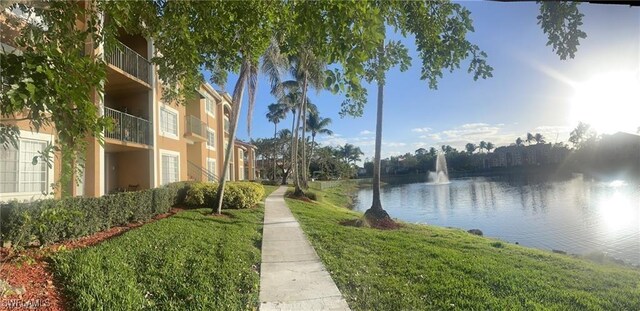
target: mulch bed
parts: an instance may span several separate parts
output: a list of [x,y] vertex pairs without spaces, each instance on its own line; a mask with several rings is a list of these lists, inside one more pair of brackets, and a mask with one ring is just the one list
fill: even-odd
[[41,248],[28,248],[19,252],[12,252],[6,248],[0,248],[0,280],[4,280],[14,287],[24,287],[25,293],[21,295],[13,295],[5,297],[0,297],[0,310],[45,310],[58,311],[65,310],[65,300],[58,285],[54,279],[48,260],[50,256],[61,250],[68,250],[96,245],[106,240],[120,235],[130,230],[151,222],[171,216],[183,210],[182,208],[174,208],[168,213],[158,215],[148,221],[140,223],[134,223],[121,227],[115,227],[86,237],[54,244]]
[[390,218],[387,218],[375,221],[374,222],[368,221],[364,217],[361,219],[353,219],[341,221],[340,225],[346,226],[357,227],[368,227],[383,230],[392,230],[401,228],[402,226],[401,224],[394,221]]

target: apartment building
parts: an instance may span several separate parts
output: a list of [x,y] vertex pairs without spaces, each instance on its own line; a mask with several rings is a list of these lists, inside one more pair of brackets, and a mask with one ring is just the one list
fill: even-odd
[[[103,115],[112,119],[114,126],[104,131],[104,144],[100,144],[96,138],[89,138],[84,166],[84,172],[80,183],[71,185],[71,194],[78,196],[97,196],[117,192],[147,189],[173,182],[189,180],[204,181],[216,181],[222,173],[225,147],[229,136],[229,120],[232,108],[229,94],[215,90],[205,82],[198,89],[198,98],[189,100],[185,105],[177,105],[163,100],[161,87],[154,66],[149,60],[154,53],[153,40],[121,31],[118,37],[117,47],[104,55],[107,65],[107,77],[103,96],[95,95],[95,103]],[[43,163],[32,165],[31,159],[48,144],[55,144],[55,130],[50,128],[45,128],[36,133],[31,130],[28,121],[12,122],[21,129],[19,148],[0,149],[0,201],[16,200],[31,200],[49,196],[50,186],[61,176],[59,160],[54,161],[52,169]],[[255,146],[241,141],[235,141],[227,180],[255,180]],[[10,48],[10,40],[3,36],[3,46],[13,53],[21,53]],[[88,55],[101,55],[102,48],[97,51],[89,51]]]

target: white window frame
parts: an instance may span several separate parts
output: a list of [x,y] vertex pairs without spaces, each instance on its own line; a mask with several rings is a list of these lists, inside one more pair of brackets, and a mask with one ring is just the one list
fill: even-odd
[[[208,128],[207,129],[207,139],[206,146],[208,150],[216,150],[216,134],[214,129]],[[212,133],[213,135],[213,145],[210,145],[209,142],[209,133]]]
[[[205,95],[205,110],[208,115],[215,118],[216,102],[214,99],[207,95],[206,97]],[[213,110],[209,110],[208,102],[211,102],[211,109]]]
[[171,181],[165,182],[164,178],[163,169],[163,156],[169,156],[176,157],[177,159],[177,170],[176,181],[181,181],[180,180],[180,170],[181,172],[180,163],[180,153],[176,151],[160,149],[159,169],[160,175],[160,183],[161,185],[165,185],[169,183],[175,182],[175,181]]
[[[160,119],[159,125],[160,135],[164,137],[170,138],[176,140],[178,140],[180,130],[180,122],[179,113],[177,110],[170,107],[166,105],[161,105],[159,112],[160,114],[159,121]],[[163,114],[163,110],[175,115],[176,117],[176,133],[166,132],[163,128],[163,120],[162,116]]]
[[[223,130],[225,133],[229,133],[230,127],[230,122],[228,117],[226,116],[224,116],[223,125],[222,124]],[[227,124],[229,124],[229,128],[225,128]]]
[[[216,171],[217,167],[216,159],[215,158],[211,158],[207,157],[207,171],[208,171],[216,176],[216,179],[218,175]],[[211,170],[210,163],[213,163],[213,171]],[[210,179],[209,181],[211,181]]]
[[[50,187],[54,183],[55,161],[52,161],[52,167],[45,166],[45,183],[46,181],[45,194],[42,192],[20,192],[20,170],[19,166],[20,158],[20,152],[18,148],[18,161],[17,180],[18,184],[17,188],[17,192],[0,193],[0,202],[4,202],[12,200],[25,201],[30,201],[40,199],[53,197]],[[22,129],[19,140],[24,140],[35,141],[43,143],[53,144],[54,140],[53,135],[49,134],[37,133],[25,130]],[[38,160],[42,162],[42,159]]]

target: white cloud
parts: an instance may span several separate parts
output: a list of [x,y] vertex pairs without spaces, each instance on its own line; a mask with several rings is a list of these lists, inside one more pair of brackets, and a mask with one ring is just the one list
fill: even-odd
[[362,132],[361,130],[359,134],[362,135],[369,135],[374,133],[368,130],[363,130]]
[[415,128],[411,130],[412,132],[423,133],[429,132],[433,130],[432,129],[428,127],[424,127],[422,128]]

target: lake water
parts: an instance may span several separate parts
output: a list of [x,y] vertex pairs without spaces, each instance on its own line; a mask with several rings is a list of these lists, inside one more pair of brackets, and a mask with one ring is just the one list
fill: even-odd
[[[587,180],[580,176],[557,181],[544,181],[527,178],[481,177],[454,179],[449,184],[437,185],[422,183],[383,186],[381,190],[381,198],[384,209],[393,217],[409,222],[467,229],[477,228],[482,230],[485,236],[498,238],[505,241],[531,247],[549,250],[555,249],[577,254],[600,252],[636,265],[640,265],[640,183],[620,180],[603,182]],[[372,199],[372,188],[365,188],[357,193],[355,209],[363,211],[370,207]]]

